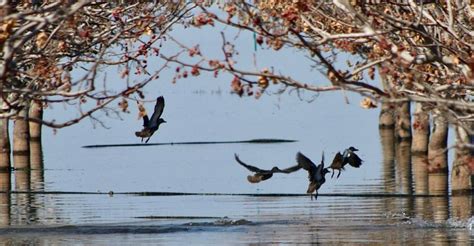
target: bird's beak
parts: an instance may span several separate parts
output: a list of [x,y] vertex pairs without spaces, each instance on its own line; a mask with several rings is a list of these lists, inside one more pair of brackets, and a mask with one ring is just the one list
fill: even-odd
[[163,120],[163,123],[167,123],[167,121]]

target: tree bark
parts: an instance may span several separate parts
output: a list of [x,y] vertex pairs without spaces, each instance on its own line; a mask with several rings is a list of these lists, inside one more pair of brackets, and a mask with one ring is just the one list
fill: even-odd
[[456,139],[457,147],[455,151],[455,157],[451,174],[451,187],[452,195],[467,194],[471,194],[472,192],[471,169],[470,165],[473,160],[470,149],[463,145],[470,142],[470,137],[466,130],[459,126],[456,126]]
[[428,170],[430,174],[437,173],[448,173],[447,158],[447,148],[448,128],[448,124],[444,117],[439,114],[433,117],[433,127],[431,136],[428,148],[428,156],[429,166]]
[[428,148],[430,132],[430,128],[429,115],[427,111],[423,111],[422,104],[416,101],[415,105],[415,109],[413,125],[412,153],[412,155],[426,155],[428,152]]
[[11,166],[10,153],[11,155],[9,132],[9,120],[7,119],[0,119],[0,171],[10,171]]
[[[394,108],[395,108],[393,103],[383,102],[382,102],[381,106],[381,110],[379,116],[379,129],[394,129],[395,127],[395,112]],[[389,79],[391,79],[391,77],[384,73],[380,73],[381,69],[379,65],[378,69],[381,81],[383,87],[386,92],[391,90],[392,87],[391,87]]]
[[26,119],[16,119],[14,124],[13,139],[13,153],[14,169],[30,169],[30,150],[29,141],[30,137],[29,132],[29,124],[27,119],[28,117],[28,107],[24,107],[19,114],[20,117],[24,117]]
[[403,102],[398,104],[396,115],[397,115],[396,119],[396,129],[397,137],[398,141],[411,141],[412,139],[411,124],[410,103],[411,102]]
[[[42,140],[42,124],[31,121],[29,122],[30,140],[30,169],[43,169],[43,163]],[[36,101],[32,101],[30,111],[29,117],[32,118],[42,120],[43,116],[43,110],[41,102]]]
[[393,104],[385,102],[383,102],[381,106],[381,110],[379,116],[379,129],[395,129],[394,110]]

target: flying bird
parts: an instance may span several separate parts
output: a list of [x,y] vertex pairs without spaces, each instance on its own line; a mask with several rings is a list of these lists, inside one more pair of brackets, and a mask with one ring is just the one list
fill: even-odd
[[296,165],[285,169],[281,169],[275,166],[270,170],[266,170],[258,168],[254,166],[247,164],[240,160],[237,154],[235,154],[235,160],[241,165],[250,171],[256,173],[253,175],[249,175],[247,176],[247,180],[251,183],[258,183],[265,180],[270,179],[273,175],[275,173],[283,173],[288,174],[297,171],[302,167],[298,165]]
[[344,150],[343,155],[339,152],[337,152],[333,160],[332,164],[327,168],[331,168],[333,170],[332,172],[331,178],[333,178],[335,172],[334,170],[338,170],[338,174],[337,177],[338,179],[341,173],[341,170],[345,170],[344,167],[348,164],[356,168],[358,168],[362,165],[362,161],[354,152],[359,150],[351,146],[350,148]]
[[337,152],[333,160],[331,165],[327,168],[331,168],[332,169],[332,173],[331,178],[333,178],[335,171],[333,170],[338,170],[338,174],[337,177],[338,179],[341,173],[341,170],[344,170],[344,163],[343,165],[344,160],[343,155],[339,152]]
[[307,157],[300,152],[298,152],[296,157],[298,164],[304,169],[308,171],[309,187],[308,185],[307,193],[310,194],[311,199],[313,199],[313,194],[315,191],[315,199],[317,199],[318,193],[319,188],[325,183],[325,175],[330,171],[326,168],[324,168],[324,153],[323,151],[321,163],[317,166]]
[[343,154],[344,165],[348,163],[350,165],[356,168],[358,168],[362,165],[362,161],[359,157],[359,156],[354,152],[359,150],[353,147],[351,145],[348,149],[344,150]]
[[153,113],[150,119],[146,113],[143,117],[143,129],[140,131],[135,132],[135,136],[143,138],[141,140],[142,143],[144,138],[148,139],[144,142],[147,143],[151,137],[158,129],[161,123],[166,123],[166,121],[162,118],[160,118],[163,112],[164,106],[165,106],[165,102],[163,96],[161,96],[157,98]]

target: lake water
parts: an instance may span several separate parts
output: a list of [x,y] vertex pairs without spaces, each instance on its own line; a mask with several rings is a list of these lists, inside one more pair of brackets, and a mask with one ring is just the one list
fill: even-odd
[[[294,95],[265,96],[258,100],[227,95],[228,88],[222,88],[220,92],[188,90],[184,93],[179,83],[175,86],[162,86],[156,96],[165,94],[166,106],[163,116],[167,121],[149,141],[155,143],[198,141],[228,141],[264,138],[292,139],[297,142],[268,144],[165,145],[103,148],[81,148],[85,145],[140,143],[133,133],[142,127],[134,109],[121,120],[106,120],[109,129],[92,127],[87,121],[67,129],[62,129],[56,134],[45,128],[44,145],[44,171],[15,172],[12,181],[12,193],[0,193],[0,244],[56,245],[65,244],[71,245],[189,244],[197,245],[306,244],[419,244],[429,242],[439,245],[450,244],[469,245],[474,239],[472,228],[472,196],[453,197],[428,195],[428,179],[423,170],[412,169],[410,161],[389,153],[390,147],[382,145],[377,121],[378,110],[365,110],[358,107],[360,97],[349,96],[350,104],[346,104],[342,93],[321,94],[312,104],[302,101]],[[352,145],[360,149],[359,153],[364,162],[360,169],[347,167],[339,179],[331,179],[329,174],[317,200],[312,200],[305,193],[308,184],[306,172],[301,171],[288,175],[281,174],[259,184],[249,184],[245,178],[249,173],[234,161],[234,153],[238,153],[242,160],[263,168],[270,168],[275,165],[286,167],[295,164],[295,155],[299,150],[318,163],[324,150],[327,163],[331,161],[335,153]],[[150,110],[152,102],[145,106]]]

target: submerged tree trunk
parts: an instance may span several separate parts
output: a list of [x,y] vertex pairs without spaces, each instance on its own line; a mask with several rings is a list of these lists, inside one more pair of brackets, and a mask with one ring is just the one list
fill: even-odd
[[387,102],[383,102],[381,106],[381,110],[379,116],[379,129],[394,129],[395,127],[395,122],[394,118],[395,114],[394,113],[394,109],[393,104]]
[[396,164],[398,180],[397,185],[400,189],[399,192],[405,194],[412,194],[413,190],[412,183],[413,185],[412,178],[411,155],[411,141],[403,141],[397,143],[396,150]]
[[0,119],[0,171],[9,171],[11,166],[10,153],[11,155],[9,132],[9,120],[7,119]]
[[427,154],[422,155],[421,154],[417,155],[413,155],[411,156],[412,164],[412,169],[414,181],[414,190],[415,194],[428,194],[428,159]]
[[379,131],[382,148],[383,160],[383,166],[384,188],[387,193],[391,193],[395,192],[395,139],[394,132],[393,128],[391,129],[380,129]]
[[448,175],[447,154],[446,147],[447,149],[448,124],[443,116],[440,115],[439,112],[434,112],[438,114],[433,117],[433,125],[432,132],[428,148],[428,162],[429,184],[429,190],[430,194],[448,194]]
[[456,126],[456,139],[457,147],[455,151],[455,155],[451,175],[451,189],[453,195],[462,194],[471,194],[472,192],[471,169],[470,165],[473,159],[470,149],[463,145],[470,142],[470,137],[466,130],[459,126]]
[[421,103],[417,102],[415,104],[415,109],[413,125],[412,153],[414,155],[426,155],[428,152],[428,147],[430,131],[430,127],[429,116],[428,112],[424,111]]
[[29,131],[29,124],[27,119],[28,117],[28,107],[24,107],[19,114],[19,116],[26,119],[16,119],[14,123],[13,140],[13,151],[14,169],[30,169],[30,153],[29,138],[30,140]]
[[444,117],[439,114],[433,117],[433,127],[429,145],[428,150],[429,169],[429,173],[448,173],[447,158],[447,148],[448,128],[448,124]]
[[398,141],[411,141],[412,138],[411,125],[410,102],[403,102],[398,105],[396,115],[397,115],[396,119],[396,129],[397,137]]
[[[42,124],[35,122],[31,121],[29,122],[30,140],[30,169],[43,169],[43,160],[42,143],[41,139],[42,129]],[[42,102],[34,101],[31,104],[30,113],[29,117],[32,119],[42,120],[43,116],[43,109],[41,103]]]

